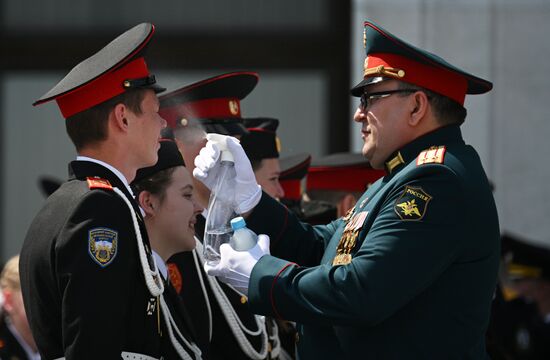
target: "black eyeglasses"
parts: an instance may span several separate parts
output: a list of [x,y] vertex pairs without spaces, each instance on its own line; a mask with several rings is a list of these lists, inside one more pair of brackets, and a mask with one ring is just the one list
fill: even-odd
[[360,108],[365,111],[372,103],[373,100],[378,99],[385,98],[397,93],[413,93],[421,90],[417,89],[398,89],[394,90],[390,90],[370,93],[364,93],[360,98]]

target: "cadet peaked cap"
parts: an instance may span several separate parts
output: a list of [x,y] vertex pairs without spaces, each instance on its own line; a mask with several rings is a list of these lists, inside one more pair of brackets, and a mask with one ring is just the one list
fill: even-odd
[[180,166],[185,166],[185,163],[176,143],[173,139],[167,138],[162,138],[158,141],[160,142],[160,147],[158,151],[158,159],[157,163],[153,166],[142,168],[137,171],[136,176],[132,183],[136,183],[144,179],[148,178],[161,171],[170,168]]
[[33,104],[35,106],[55,99],[65,119],[66,118],[93,107],[119,95],[132,88],[148,88],[158,92],[164,91],[164,88],[156,84],[156,79],[149,71],[143,55],[146,48],[154,32],[154,24],[142,23],[127,31],[115,39],[94,55],[78,64],[55,86]]
[[543,278],[550,281],[550,249],[542,246],[536,245],[509,233],[506,233],[501,236],[502,252],[507,276],[511,279],[515,280],[532,278]]
[[279,124],[279,120],[272,118],[243,118],[243,123],[249,133],[242,136],[240,142],[247,156],[251,160],[260,160],[268,158],[279,158],[279,154],[281,150],[281,144],[279,139],[276,134],[276,131]]
[[351,90],[352,96],[361,96],[365,86],[390,78],[395,79],[422,87],[449,98],[462,105],[466,94],[481,94],[492,90],[492,83],[465,72],[450,64],[438,56],[409,44],[393,35],[373,22],[367,21],[364,24],[364,45],[366,52],[366,58],[364,64],[364,79]]
[[165,94],[160,97],[160,115],[166,120],[169,127],[174,128],[190,125],[190,121],[196,120],[205,128],[206,132],[228,135],[241,135],[247,133],[242,121],[240,103],[255,87],[259,78],[258,74],[254,72],[233,72],[206,79]]
[[386,173],[382,170],[376,170],[372,168],[367,160],[362,154],[354,153],[335,153],[330,155],[314,159],[309,167],[307,181],[307,190],[357,191],[362,192],[366,190],[369,184],[373,183]]
[[311,161],[311,155],[304,153],[298,154],[286,157],[280,159],[280,164],[281,172],[279,178],[280,183],[285,193],[284,198],[288,199],[297,200],[301,199],[302,193],[304,192],[302,186],[302,180],[307,174]]

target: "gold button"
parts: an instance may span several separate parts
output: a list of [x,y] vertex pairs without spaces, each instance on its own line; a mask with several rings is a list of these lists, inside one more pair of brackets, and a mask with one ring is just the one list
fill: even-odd
[[241,299],[240,300],[242,304],[245,304],[247,301],[247,297],[245,296],[241,296]]

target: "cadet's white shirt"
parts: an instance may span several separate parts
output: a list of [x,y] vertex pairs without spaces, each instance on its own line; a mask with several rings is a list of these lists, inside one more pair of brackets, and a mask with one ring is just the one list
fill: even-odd
[[40,354],[32,349],[22,337],[13,325],[9,319],[10,318],[6,318],[6,324],[9,330],[13,335],[16,339],[27,355],[28,359],[33,360],[41,360]]

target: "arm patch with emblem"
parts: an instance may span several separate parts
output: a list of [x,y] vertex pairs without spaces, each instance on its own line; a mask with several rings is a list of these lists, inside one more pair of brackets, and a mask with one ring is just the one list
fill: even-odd
[[405,186],[404,190],[400,197],[395,202],[394,210],[399,217],[403,220],[421,220],[425,215],[428,205],[432,198],[432,196],[428,194],[420,187]]

